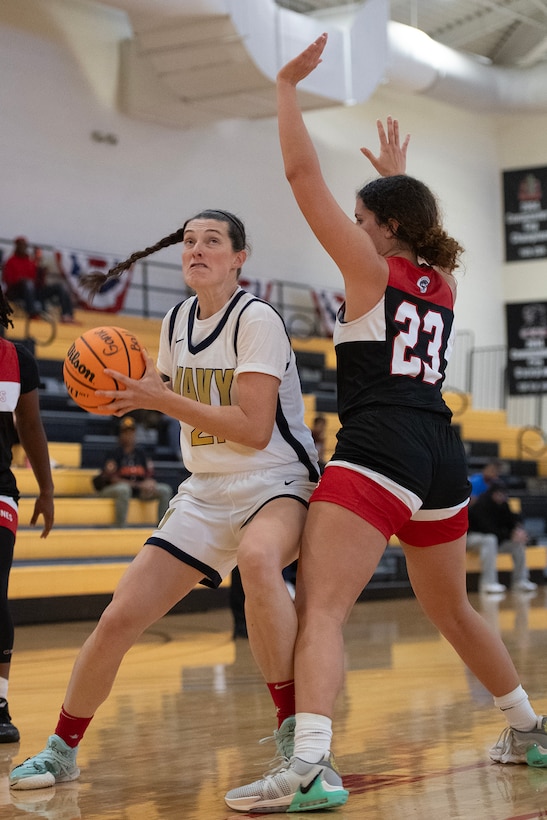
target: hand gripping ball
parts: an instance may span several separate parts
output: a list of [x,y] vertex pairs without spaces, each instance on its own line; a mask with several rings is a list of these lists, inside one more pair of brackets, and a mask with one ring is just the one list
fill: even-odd
[[109,368],[135,379],[141,379],[146,366],[141,353],[141,345],[134,334],[123,328],[111,326],[102,326],[86,331],[71,344],[63,364],[63,377],[69,396],[82,408],[91,413],[102,415],[112,415],[107,406],[112,402],[109,398],[96,396],[96,390],[113,390],[124,389],[123,385],[110,376],[105,375],[104,369]]

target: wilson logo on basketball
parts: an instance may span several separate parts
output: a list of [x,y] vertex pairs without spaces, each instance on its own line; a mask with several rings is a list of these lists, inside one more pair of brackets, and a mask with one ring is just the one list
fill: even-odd
[[134,379],[141,379],[145,369],[145,363],[138,340],[133,333],[123,328],[112,326],[104,326],[91,329],[76,339],[69,348],[63,366],[63,375],[68,394],[78,405],[89,412],[104,415],[112,414],[112,398],[96,395],[97,390],[123,390],[124,386],[116,377],[105,374],[107,368]]
[[80,353],[73,342],[67,354],[67,360],[75,371],[89,383],[93,383],[95,379],[95,373],[90,370],[80,359]]

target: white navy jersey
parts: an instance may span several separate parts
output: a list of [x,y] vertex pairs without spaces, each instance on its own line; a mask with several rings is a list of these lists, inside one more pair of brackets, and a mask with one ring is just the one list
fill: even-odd
[[214,406],[236,405],[238,401],[237,378],[242,373],[251,372],[271,375],[280,381],[275,423],[271,439],[266,448],[259,450],[221,438],[181,422],[181,447],[184,466],[192,473],[218,473],[225,474],[266,469],[270,467],[301,462],[308,470],[311,482],[318,479],[317,454],[310,430],[304,423],[304,406],[296,361],[283,320],[271,305],[238,288],[227,304],[217,314],[205,319],[198,319],[198,297],[191,297],[173,308],[163,320],[157,364],[158,370],[169,378],[174,392],[190,399]]
[[343,322],[343,307],[337,320],[333,339],[336,349],[338,372],[338,409],[342,424],[355,419],[360,412],[376,407],[394,407],[415,408],[442,414],[450,418],[451,414],[442,397],[441,390],[446,368],[453,344],[453,294],[445,279],[430,267],[415,265],[400,256],[386,259],[389,266],[389,278],[384,297],[365,315],[347,323]]

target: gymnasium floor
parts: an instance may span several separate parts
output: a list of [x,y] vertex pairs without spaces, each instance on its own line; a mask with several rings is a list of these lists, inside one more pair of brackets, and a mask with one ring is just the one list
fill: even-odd
[[[272,753],[272,744],[258,745],[258,740],[273,733],[273,708],[244,640],[231,641],[231,612],[220,610],[169,616],[157,623],[127,655],[110,699],[99,709],[79,752],[80,780],[47,790],[10,793],[6,777],[11,766],[41,749],[54,728],[74,655],[94,624],[84,623],[19,627],[10,688],[10,708],[21,735],[21,744],[0,746],[0,819],[5,820],[33,816],[55,820],[224,820],[254,816],[234,813],[224,806],[224,791],[261,776]],[[351,797],[344,808],[305,816],[351,820],[389,820],[400,818],[422,820],[524,820],[547,817],[547,770],[491,764],[487,751],[505,725],[484,689],[465,669],[453,651],[424,618],[414,599],[358,603],[347,627],[347,675],[336,718],[336,754]],[[476,593],[471,601],[502,634],[538,711],[547,711],[547,590],[544,586],[534,597],[507,595],[504,600],[484,602]]]

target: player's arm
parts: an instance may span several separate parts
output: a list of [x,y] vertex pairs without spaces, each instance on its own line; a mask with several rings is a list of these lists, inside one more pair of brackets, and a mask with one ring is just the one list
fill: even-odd
[[43,529],[40,537],[47,537],[53,525],[54,519],[54,490],[47,439],[40,415],[38,388],[20,395],[15,414],[17,431],[22,446],[28,458],[39,488],[39,494],[36,500],[30,524],[35,525],[39,516],[43,516]]
[[323,34],[299,55],[284,66],[277,75],[277,101],[279,137],[286,176],[298,205],[314,234],[341,271],[345,284],[347,301],[354,316],[363,315],[377,303],[384,293],[388,278],[388,266],[386,260],[378,254],[370,237],[340,207],[328,187],[322,173],[317,153],[304,122],[297,95],[297,84],[319,66],[327,41],[327,35]]
[[142,379],[134,380],[114,371],[104,371],[124,385],[125,389],[120,391],[96,391],[101,395],[111,398],[115,416],[119,416],[136,409],[156,410],[181,421],[205,433],[257,449],[263,449],[270,441],[274,425],[280,380],[266,373],[250,372],[241,373],[238,378],[238,404],[217,406],[202,403],[174,393],[156,370],[152,359],[146,355],[147,366]]

